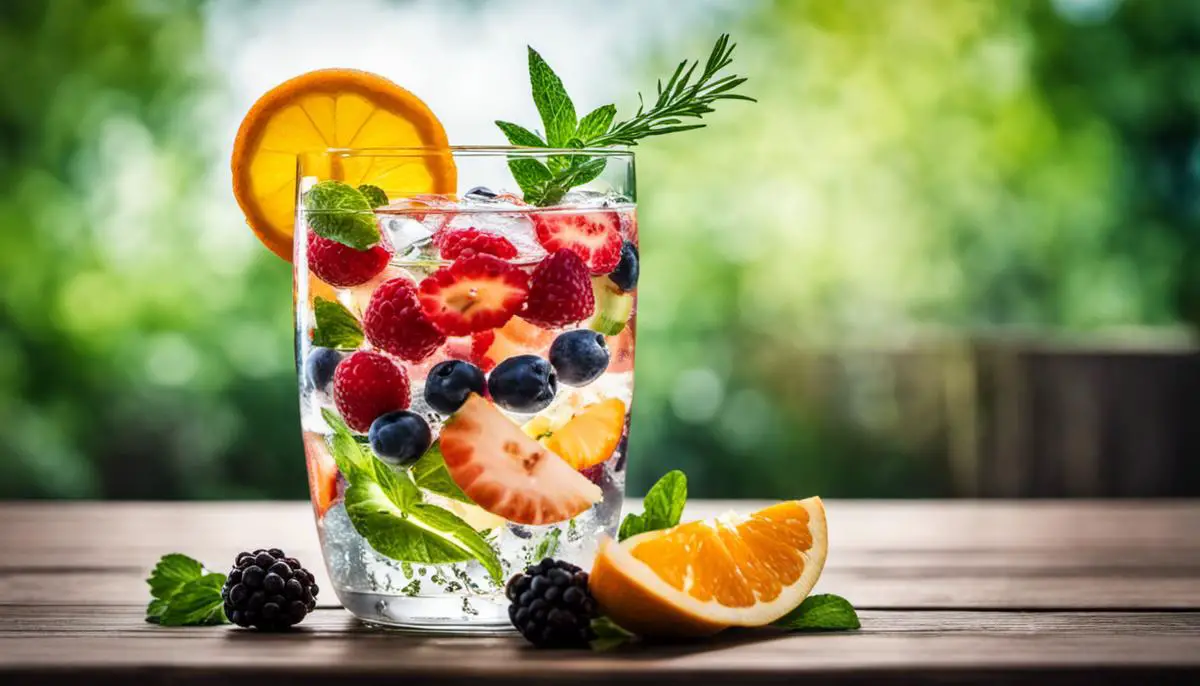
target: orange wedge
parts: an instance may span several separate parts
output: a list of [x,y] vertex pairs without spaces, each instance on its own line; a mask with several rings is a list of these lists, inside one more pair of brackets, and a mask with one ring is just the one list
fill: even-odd
[[[253,231],[267,247],[284,259],[291,260],[295,204],[297,155],[308,152],[320,152],[336,148],[424,147],[437,149],[449,146],[442,124],[419,98],[391,81],[370,73],[345,69],[328,69],[305,73],[269,90],[250,109],[237,132],[232,159],[234,194]],[[340,157],[325,170],[329,176],[353,185],[368,183],[403,194],[455,192],[456,171],[448,150],[445,154],[381,157]]]
[[[625,426],[626,406],[620,399],[611,398],[587,406],[560,427],[541,440],[542,444],[579,471],[603,462],[611,456],[620,441]],[[531,430],[539,429],[535,425]]]
[[673,528],[641,534],[619,543],[607,538],[601,542],[588,584],[603,613],[628,630],[646,636],[704,636],[731,626],[762,626],[774,621],[799,605],[815,584],[824,565],[827,549],[826,519],[821,499],[815,497],[804,500],[782,502],[746,516],[731,515],[681,524]]

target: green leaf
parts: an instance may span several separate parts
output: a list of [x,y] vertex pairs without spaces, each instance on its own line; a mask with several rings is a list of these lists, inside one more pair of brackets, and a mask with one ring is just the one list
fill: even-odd
[[604,652],[636,640],[636,635],[624,629],[607,617],[600,617],[591,621],[591,627],[596,637],[590,643],[591,649],[598,652]]
[[671,470],[650,488],[644,500],[644,511],[642,515],[631,514],[626,516],[620,527],[618,540],[623,540],[642,533],[669,528],[678,525],[687,499],[687,482],[685,474],[678,470]]
[[508,165],[516,182],[523,192],[525,201],[532,204],[539,205],[546,194],[547,186],[553,181],[553,175],[547,167],[538,159],[513,157],[508,160]]
[[147,580],[153,598],[160,600],[167,600],[189,582],[201,577],[204,572],[203,567],[200,562],[188,556],[176,553],[163,556],[152,571],[150,576]]
[[329,441],[331,454],[339,470],[351,484],[365,479],[369,481],[374,479],[373,456],[366,452],[369,448],[361,445],[355,438],[348,427],[339,416],[328,408],[322,408],[320,413],[334,433]]
[[166,606],[157,617],[159,623],[165,626],[214,625],[228,623],[223,611],[222,588],[226,580],[226,575],[218,573],[208,573],[185,584],[167,602]]
[[557,551],[561,534],[561,529],[554,529],[547,534],[539,543],[533,554],[533,558],[536,562],[548,557],[552,557]]
[[435,506],[419,502],[420,492],[407,476],[395,475],[387,466],[377,462],[380,468],[375,470],[379,481],[362,480],[352,484],[345,494],[346,510],[354,527],[378,553],[397,561],[427,564],[440,564],[478,560],[498,585],[501,581],[501,564],[496,552],[479,533],[451,512]]
[[315,327],[312,333],[312,341],[313,345],[345,350],[355,350],[363,343],[364,334],[360,323],[348,309],[340,303],[317,297],[314,302]]
[[584,144],[606,133],[611,125],[616,113],[615,105],[609,104],[600,107],[585,115],[579,122],[576,135]]
[[533,98],[542,120],[549,147],[564,147],[576,131],[576,115],[573,103],[567,94],[561,80],[540,55],[530,46],[528,54],[530,78]]
[[307,222],[314,232],[323,237],[343,244],[358,250],[366,250],[378,244],[381,237],[370,202],[359,190],[340,181],[326,180],[318,183],[305,193],[303,200]]
[[386,194],[380,187],[369,184],[362,184],[356,188],[365,197],[372,208],[380,207],[389,204],[389,200]]
[[161,599],[152,599],[147,607],[145,620],[150,623],[158,624],[161,623],[161,618],[168,605],[168,601]]
[[861,624],[856,612],[851,604],[844,598],[831,594],[808,596],[797,608],[775,622],[771,625],[791,630],[804,631],[834,631],[859,629]]
[[438,444],[434,444],[411,466],[410,471],[417,486],[438,495],[469,504],[474,503],[452,479],[445,464],[444,458]]
[[588,158],[584,156],[574,156],[576,162],[562,174],[553,181],[555,185],[570,188],[585,184],[597,178],[606,168],[607,158],[603,157]]
[[514,123],[500,120],[496,120],[495,123],[502,131],[510,144],[515,146],[534,147],[546,147],[546,144],[539,135]]

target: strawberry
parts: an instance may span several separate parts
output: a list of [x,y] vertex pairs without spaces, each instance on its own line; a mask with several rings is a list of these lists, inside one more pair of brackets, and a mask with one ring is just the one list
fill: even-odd
[[518,252],[515,246],[505,238],[497,234],[481,231],[471,228],[439,233],[433,239],[440,249],[441,258],[451,260],[474,254],[488,254],[505,259],[510,259],[516,257]]
[[531,217],[538,242],[550,253],[566,248],[576,253],[584,262],[592,274],[605,274],[613,270],[620,261],[622,240],[620,229],[620,218],[616,212],[603,210],[587,212],[563,212],[531,213]]
[[601,490],[559,457],[530,437],[485,399],[473,392],[462,407],[447,421],[440,435],[440,444],[448,473],[472,501],[485,510],[513,522],[530,525],[543,525],[567,520],[585,511],[602,498]]
[[496,360],[491,359],[487,354],[489,350],[496,341],[496,334],[494,330],[489,330],[474,334],[471,339],[470,356],[470,360],[484,371],[488,371],[496,365]]
[[419,297],[422,309],[426,315],[440,331],[449,336],[463,336],[504,325],[522,306],[528,292],[528,277],[522,270],[495,256],[482,253],[458,258],[454,263],[433,273],[420,284]]
[[311,231],[308,235],[307,252],[310,270],[326,283],[336,287],[351,287],[367,282],[385,269],[390,259],[390,253],[381,246],[377,245],[365,251],[356,250],[341,243],[322,237]]
[[350,428],[365,434],[375,419],[386,413],[407,408],[410,403],[410,386],[408,376],[404,369],[382,353],[370,351],[357,351],[340,363],[334,376],[334,399],[336,408]]
[[419,362],[433,353],[445,342],[445,337],[424,314],[417,296],[416,286],[409,278],[393,278],[379,286],[372,295],[363,317],[364,332],[369,341],[376,347],[411,362]]
[[553,328],[580,321],[592,316],[595,306],[595,298],[587,267],[579,256],[571,249],[563,248],[542,260],[533,273],[523,318],[545,328]]

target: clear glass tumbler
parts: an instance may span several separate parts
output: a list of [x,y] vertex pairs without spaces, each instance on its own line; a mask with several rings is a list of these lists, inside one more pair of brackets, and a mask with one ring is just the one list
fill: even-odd
[[495,148],[334,150],[302,155],[298,163],[294,268],[297,366],[300,382],[300,413],[314,513],[334,592],[346,608],[365,621],[394,627],[449,632],[492,631],[510,626],[503,586],[512,574],[547,555],[588,568],[601,535],[614,535],[622,506],[632,391],[638,261],[633,155],[625,150],[553,150]]

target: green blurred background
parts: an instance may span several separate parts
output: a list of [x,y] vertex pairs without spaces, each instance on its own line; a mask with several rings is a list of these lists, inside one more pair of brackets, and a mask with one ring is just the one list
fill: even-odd
[[0,498],[306,498],[293,366],[290,267],[256,244],[229,192],[228,157],[237,123],[258,94],[291,75],[323,66],[359,66],[394,78],[429,102],[455,143],[501,143],[493,118],[535,123],[524,68],[524,44],[533,44],[559,70],[581,111],[615,100],[621,117],[680,57],[705,55],[716,34],[730,30],[739,44],[734,64],[759,104],[728,103],[702,131],[658,139],[637,148],[643,267],[629,491],[639,493],[668,467],[685,468],[697,496],[792,497],[815,493],[839,497],[1200,495],[1200,365],[1194,340],[1200,320],[1200,3],[1192,0],[858,0],[531,2],[8,0],[0,9]]

